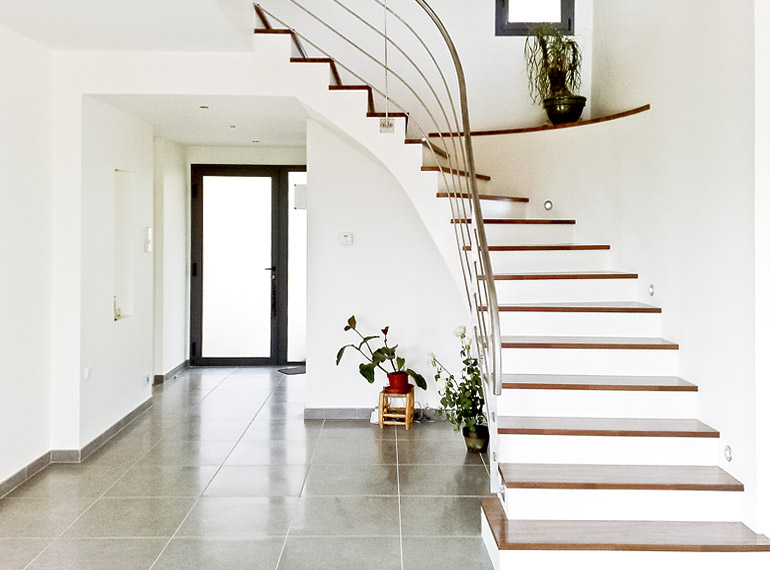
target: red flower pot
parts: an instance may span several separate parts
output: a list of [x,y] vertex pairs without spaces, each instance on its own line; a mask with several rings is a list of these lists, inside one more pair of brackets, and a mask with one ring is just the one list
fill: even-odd
[[397,393],[407,393],[409,390],[409,385],[408,376],[407,372],[392,372],[394,373],[387,373],[390,389]]

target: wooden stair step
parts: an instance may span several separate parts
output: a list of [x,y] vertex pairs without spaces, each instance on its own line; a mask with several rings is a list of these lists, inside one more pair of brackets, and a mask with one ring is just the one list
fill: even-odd
[[502,389],[526,389],[577,390],[606,390],[629,391],[660,391],[693,392],[698,391],[698,386],[678,377],[668,376],[616,376],[594,375],[558,375],[536,374],[502,374]]
[[374,112],[374,105],[373,92],[371,86],[367,85],[347,85],[341,84],[339,85],[330,85],[329,89],[333,91],[366,91],[368,95],[367,102],[367,113],[371,113]]
[[719,438],[719,432],[695,419],[623,418],[590,418],[515,416],[499,416],[498,421],[498,434],[538,435],[648,437],[674,437]]
[[334,59],[327,57],[306,57],[290,57],[290,63],[324,63],[329,64],[335,84],[336,85],[343,85]]
[[632,350],[678,350],[680,345],[664,339],[652,337],[594,337],[530,336],[503,335],[501,339],[502,348],[529,349],[609,349]]
[[403,112],[387,112],[389,113],[381,112],[368,112],[366,117],[373,118],[383,118],[387,117],[398,118],[408,118],[407,114]]
[[[422,166],[420,171],[427,172],[441,172],[454,175],[463,176],[468,177],[469,173],[465,171],[442,166]],[[476,173],[476,179],[484,181],[490,181],[492,177],[485,175]]]
[[[639,274],[633,273],[618,272],[606,270],[601,270],[597,271],[561,272],[510,273],[494,274],[494,280],[566,280],[589,279],[637,279]],[[482,279],[483,275],[478,277]]]
[[741,523],[731,522],[630,521],[590,521],[508,520],[498,499],[492,496],[482,500],[482,508],[499,550],[565,550],[648,551],[719,552],[747,552],[770,551],[770,541],[766,536],[757,534]]
[[[522,203],[528,203],[530,199],[526,197],[504,196],[500,195],[480,194],[479,197],[480,200],[499,201]],[[466,193],[451,193],[452,197],[464,199],[469,199],[470,195]],[[437,198],[446,198],[450,197],[450,192],[438,192],[436,195]],[[469,248],[471,246],[465,246]]]
[[449,157],[448,153],[443,150],[433,143],[428,141],[425,137],[420,139],[405,139],[403,144],[420,144],[432,150],[436,155],[440,156],[445,159]]
[[[564,219],[555,219],[549,218],[545,219],[533,218],[484,218],[483,220],[485,224],[500,224],[523,225],[574,225],[576,220]],[[450,223],[471,223],[471,218],[453,218]],[[423,171],[424,169],[433,167],[423,167]]]
[[[618,302],[585,302],[563,303],[534,303],[511,305],[503,305],[499,306],[499,312],[559,312],[582,313],[662,313],[662,308],[638,302]],[[483,311],[487,310],[486,305],[479,308]]]
[[[537,251],[574,251],[597,250],[609,250],[611,245],[597,244],[533,244],[531,245],[490,245],[488,248],[490,252],[521,252],[528,251],[532,252]],[[468,245],[464,249],[470,249]]]
[[498,466],[505,488],[542,489],[601,489],[624,490],[684,490],[707,491],[743,491],[744,487],[742,483],[717,466],[614,465],[552,464],[527,464],[505,463]]

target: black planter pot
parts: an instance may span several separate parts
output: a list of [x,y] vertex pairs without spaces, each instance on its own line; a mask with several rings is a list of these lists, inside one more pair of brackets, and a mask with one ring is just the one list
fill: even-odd
[[475,453],[484,453],[487,449],[489,441],[489,431],[487,426],[483,425],[474,426],[474,431],[467,427],[463,427],[462,431],[465,441],[467,451]]
[[544,100],[543,105],[549,119],[553,125],[558,125],[576,122],[580,118],[587,99],[583,96],[569,95],[561,95],[563,96],[551,97]]

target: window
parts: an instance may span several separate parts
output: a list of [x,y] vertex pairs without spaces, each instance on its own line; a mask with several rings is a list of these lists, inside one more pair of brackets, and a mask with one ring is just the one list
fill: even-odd
[[526,36],[530,26],[545,22],[554,23],[563,34],[570,35],[574,34],[574,0],[496,0],[496,35],[513,35]]

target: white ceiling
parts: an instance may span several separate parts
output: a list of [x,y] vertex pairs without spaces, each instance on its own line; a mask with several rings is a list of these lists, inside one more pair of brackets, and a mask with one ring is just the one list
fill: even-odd
[[[155,126],[155,134],[186,145],[217,146],[305,146],[307,111],[294,97],[209,96],[189,95],[97,95],[96,98],[125,111]],[[200,109],[206,105],[209,109]]]
[[251,0],[0,0],[0,23],[54,50],[112,51],[116,50],[137,51],[225,51],[250,49],[254,23],[254,14]]

